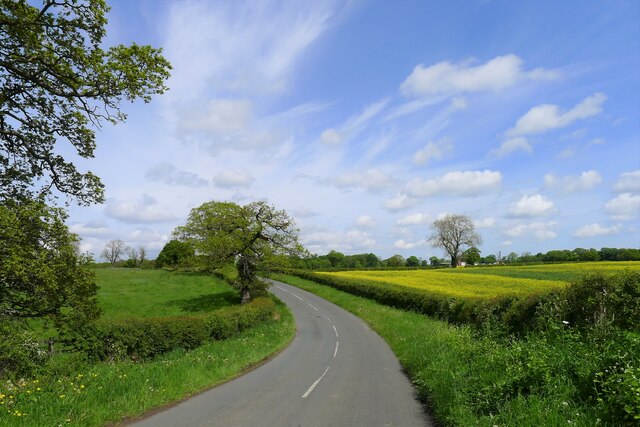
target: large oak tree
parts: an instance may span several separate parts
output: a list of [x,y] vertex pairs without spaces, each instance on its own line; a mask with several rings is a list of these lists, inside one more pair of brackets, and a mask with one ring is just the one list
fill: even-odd
[[432,246],[444,249],[451,258],[451,267],[456,268],[463,250],[467,247],[474,247],[479,246],[482,242],[482,238],[476,231],[472,219],[464,215],[449,214],[441,218],[434,221],[431,227],[432,233],[428,239]]
[[196,249],[196,255],[210,271],[234,262],[238,270],[237,284],[242,294],[242,302],[246,302],[254,296],[264,291],[266,284],[257,277],[258,273],[286,263],[288,256],[302,254],[304,250],[298,241],[294,220],[283,210],[278,210],[264,202],[254,202],[243,206],[230,202],[219,202],[211,201],[191,210],[186,224],[176,229],[173,234],[181,240],[189,243]]

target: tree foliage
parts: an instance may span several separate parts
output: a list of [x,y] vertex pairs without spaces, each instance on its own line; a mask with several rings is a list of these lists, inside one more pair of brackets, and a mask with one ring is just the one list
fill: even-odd
[[41,195],[51,195],[54,188],[84,204],[103,201],[103,186],[99,178],[90,172],[80,172],[73,163],[59,155],[55,145],[60,142],[70,143],[79,157],[92,158],[95,147],[95,129],[105,123],[123,122],[127,117],[120,109],[121,102],[139,99],[148,102],[152,95],[167,90],[163,83],[169,77],[170,64],[161,56],[161,50],[135,44],[128,46],[120,45],[103,49],[107,7],[105,0],[45,0],[39,9],[26,0],[0,0],[0,199],[26,199]]
[[193,246],[189,243],[174,239],[166,243],[156,259],[155,264],[155,268],[170,267],[175,267],[194,257],[195,254]]
[[287,262],[289,256],[302,254],[304,251],[298,241],[294,220],[283,210],[277,210],[264,202],[254,202],[243,206],[230,202],[217,202],[211,201],[191,210],[186,225],[176,228],[174,235],[184,242],[189,242],[195,249],[198,256],[209,270],[214,270],[234,261],[238,271],[238,286],[242,293],[243,303],[264,290],[265,286],[257,277],[258,271],[267,271],[275,266],[281,265]]
[[[124,241],[118,239],[112,240],[107,243],[101,254],[102,258],[106,259],[109,262],[114,266],[126,252],[130,250],[127,246]],[[136,257],[137,259],[137,252]]]
[[78,237],[69,232],[65,224],[66,214],[60,209],[47,207],[42,201],[8,205],[4,203],[0,204],[0,318],[31,318],[42,317],[52,319],[60,327],[68,326],[72,320],[87,321],[96,318],[99,312],[96,300],[97,287],[94,282],[93,274],[86,266],[86,259],[77,253]]
[[444,217],[435,221],[431,227],[432,233],[429,237],[429,242],[435,247],[443,248],[451,258],[451,265],[453,268],[457,267],[460,256],[465,247],[479,246],[482,242],[482,238],[476,231],[472,220],[468,217],[464,215],[449,214]]

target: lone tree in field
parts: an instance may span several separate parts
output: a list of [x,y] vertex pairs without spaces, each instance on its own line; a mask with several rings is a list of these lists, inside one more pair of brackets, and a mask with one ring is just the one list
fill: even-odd
[[462,215],[449,214],[444,217],[435,221],[431,227],[432,233],[428,239],[432,246],[443,248],[451,258],[451,264],[452,268],[456,268],[460,257],[465,247],[474,247],[479,246],[482,242],[482,238],[475,230],[473,222],[469,217]]
[[215,202],[211,201],[191,210],[186,225],[176,228],[174,235],[181,240],[189,243],[195,248],[196,254],[210,271],[235,262],[238,272],[237,285],[241,292],[243,303],[266,290],[266,283],[258,279],[257,272],[267,271],[276,266],[286,263],[288,256],[304,254],[304,250],[298,241],[294,220],[283,210],[277,210],[264,202],[254,202],[243,206],[230,202]]
[[115,264],[129,249],[123,241],[118,239],[119,240],[112,240],[107,243],[101,254],[101,256],[109,262],[114,266]]

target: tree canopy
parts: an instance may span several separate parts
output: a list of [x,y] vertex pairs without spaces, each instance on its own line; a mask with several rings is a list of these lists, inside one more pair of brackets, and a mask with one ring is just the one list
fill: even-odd
[[194,249],[189,243],[180,241],[175,239],[173,239],[166,243],[156,259],[155,264],[155,268],[161,268],[167,266],[174,267],[188,260],[193,258],[195,254]]
[[195,249],[196,255],[210,271],[234,262],[238,270],[238,286],[241,290],[243,303],[265,289],[265,285],[257,277],[258,271],[266,271],[287,261],[289,256],[302,254],[304,250],[298,241],[294,220],[283,210],[277,210],[264,202],[254,202],[243,206],[230,202],[218,202],[212,201],[192,209],[185,225],[175,229],[174,235],[182,241],[190,243]]
[[472,219],[464,215],[449,214],[444,217],[435,221],[431,227],[432,233],[429,237],[429,242],[435,247],[443,248],[451,258],[451,265],[453,268],[457,267],[460,256],[465,247],[474,247],[482,244],[482,237],[476,232]]
[[152,95],[167,90],[163,83],[169,77],[170,64],[162,57],[160,49],[134,44],[129,46],[119,45],[104,49],[103,45],[108,7],[104,0],[76,0],[72,1],[44,0],[39,8],[26,0],[0,0],[0,199],[27,199],[42,195],[52,195],[53,188],[83,204],[104,201],[103,185],[98,177],[92,173],[79,171],[72,161],[61,156],[56,148],[56,143],[69,143],[81,158],[92,158],[95,147],[95,130],[105,122],[114,123],[125,121],[126,116],[119,108],[123,101],[142,100],[147,103]]

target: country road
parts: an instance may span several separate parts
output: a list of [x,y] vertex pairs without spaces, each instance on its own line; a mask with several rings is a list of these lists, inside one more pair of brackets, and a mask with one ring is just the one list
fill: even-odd
[[290,346],[272,360],[247,374],[137,422],[134,426],[270,426],[421,426],[430,425],[414,395],[414,391],[396,358],[385,342],[360,319],[327,301],[303,290],[278,282],[273,282],[270,290],[289,306],[295,317],[297,334]]

